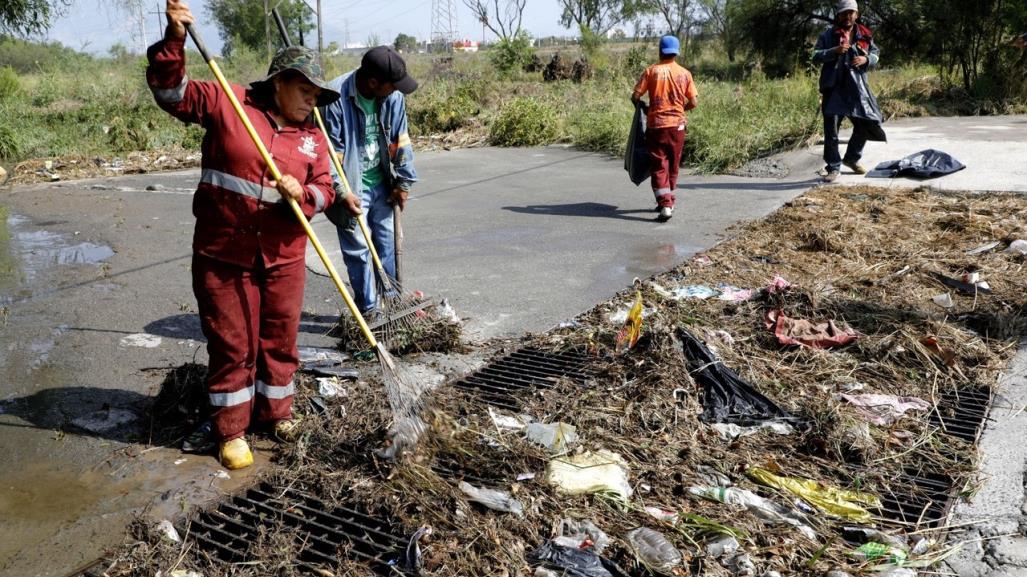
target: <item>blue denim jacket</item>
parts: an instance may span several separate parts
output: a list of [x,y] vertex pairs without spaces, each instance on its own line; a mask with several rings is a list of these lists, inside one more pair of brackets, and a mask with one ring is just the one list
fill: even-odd
[[[329,81],[330,87],[342,94],[339,99],[323,109],[323,118],[334,148],[342,157],[342,165],[353,193],[359,194],[362,180],[361,154],[364,146],[364,113],[357,103],[356,73],[353,71]],[[379,134],[379,148],[385,180],[390,189],[398,187],[408,191],[417,178],[413,163],[413,151],[409,134],[404,95],[397,91],[386,98],[378,100],[379,119],[381,130]],[[339,180],[333,165],[332,174],[334,182]]]

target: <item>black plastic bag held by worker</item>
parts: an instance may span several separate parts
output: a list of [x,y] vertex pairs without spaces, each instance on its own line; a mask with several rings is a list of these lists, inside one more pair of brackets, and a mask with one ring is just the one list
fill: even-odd
[[646,120],[647,106],[641,102],[635,104],[635,110],[629,135],[624,160],[624,168],[629,174],[630,180],[637,186],[649,178],[651,173],[650,158],[646,146]]
[[598,555],[594,550],[565,547],[548,541],[528,555],[529,562],[549,568],[554,568],[560,571],[560,574],[569,577],[629,577],[614,563]]
[[750,384],[741,379],[735,372],[726,366],[701,342],[693,335],[683,328],[678,328],[677,334],[683,345],[683,349],[689,371],[695,381],[703,387],[703,402],[704,410],[701,416],[701,421],[709,423],[729,423],[744,426],[758,425],[764,422],[774,420],[802,427],[803,422],[778,406],[759,392]]

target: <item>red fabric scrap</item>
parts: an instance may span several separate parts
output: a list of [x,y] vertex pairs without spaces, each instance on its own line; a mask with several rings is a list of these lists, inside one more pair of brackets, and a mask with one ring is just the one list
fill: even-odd
[[859,336],[849,327],[839,327],[833,320],[822,323],[814,323],[807,320],[789,318],[779,309],[767,311],[766,318],[766,328],[772,329],[779,343],[783,345],[797,345],[817,349],[823,349],[845,345],[856,340]]

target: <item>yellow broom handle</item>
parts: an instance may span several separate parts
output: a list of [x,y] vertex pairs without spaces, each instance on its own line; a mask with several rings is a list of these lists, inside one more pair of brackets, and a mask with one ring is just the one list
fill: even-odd
[[[282,175],[275,164],[220,70],[217,64],[209,55],[193,26],[187,25],[187,30],[227,97],[254,144],[258,150],[275,180],[280,183]],[[332,280],[358,324],[369,344],[373,347],[377,347],[377,341],[347,290],[297,202],[291,198],[287,198],[288,202],[329,273]]]
[[[349,184],[342,166],[338,158],[328,132],[320,114],[319,109],[315,107],[314,114],[317,123],[324,135],[328,143],[328,149],[330,154],[330,158],[348,195],[353,195],[353,192]],[[373,260],[381,275],[386,275],[385,270],[373,243],[367,226],[363,218],[356,216],[357,220]]]

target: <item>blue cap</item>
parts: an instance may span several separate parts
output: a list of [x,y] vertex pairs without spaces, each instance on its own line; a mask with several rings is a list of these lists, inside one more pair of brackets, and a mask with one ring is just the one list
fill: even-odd
[[666,35],[661,38],[660,43],[660,53],[667,55],[675,55],[679,54],[680,46],[678,38],[672,35]]

